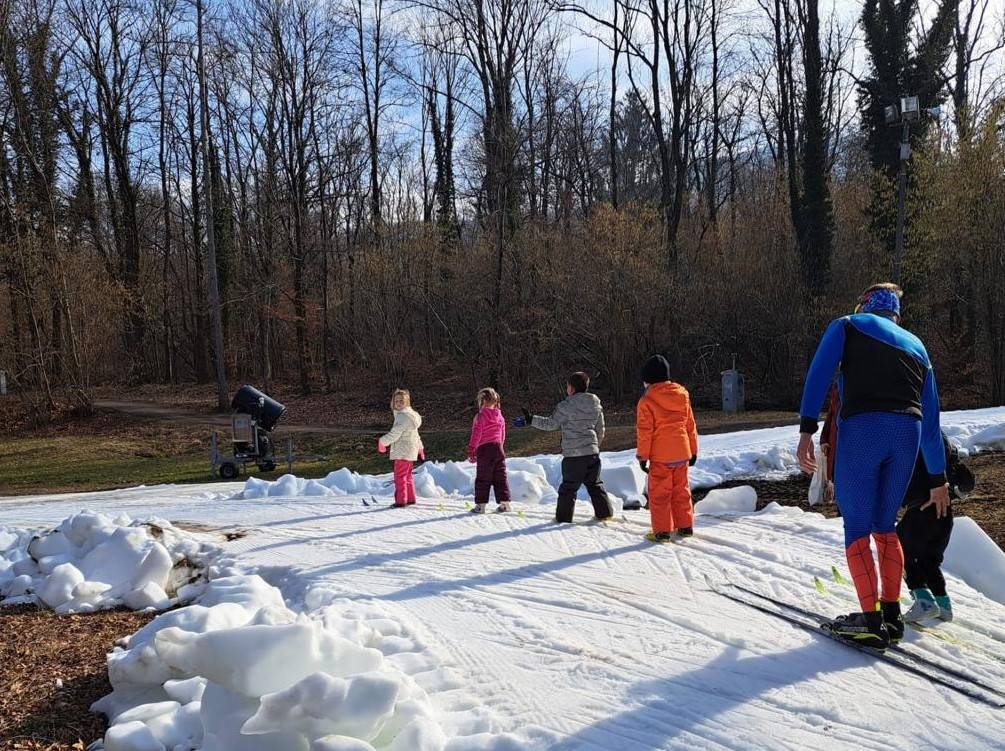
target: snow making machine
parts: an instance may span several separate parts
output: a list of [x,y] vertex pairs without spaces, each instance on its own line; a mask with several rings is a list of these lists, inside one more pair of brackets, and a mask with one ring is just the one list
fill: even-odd
[[243,467],[253,463],[262,471],[271,472],[277,467],[272,432],[286,410],[285,406],[250,385],[244,385],[236,393],[231,401],[232,415],[232,457],[221,456],[217,444],[216,433],[213,437],[212,466],[221,478],[228,480],[236,478]]

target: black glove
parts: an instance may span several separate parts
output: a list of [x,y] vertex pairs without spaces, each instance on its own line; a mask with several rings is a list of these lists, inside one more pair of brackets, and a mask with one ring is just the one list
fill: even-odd
[[638,459],[639,466],[644,473],[648,474],[649,470],[648,465],[649,464],[648,460],[642,459]]
[[531,427],[533,420],[533,415],[525,407],[520,410],[525,421],[525,427]]
[[697,455],[693,455],[690,459],[688,463],[688,465],[692,467],[696,465],[697,459]]

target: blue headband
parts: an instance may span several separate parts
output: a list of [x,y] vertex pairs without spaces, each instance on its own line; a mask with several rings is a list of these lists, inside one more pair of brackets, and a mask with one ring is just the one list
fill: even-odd
[[872,313],[884,311],[900,315],[900,299],[896,293],[887,289],[877,289],[869,294],[862,303],[859,310],[864,313]]

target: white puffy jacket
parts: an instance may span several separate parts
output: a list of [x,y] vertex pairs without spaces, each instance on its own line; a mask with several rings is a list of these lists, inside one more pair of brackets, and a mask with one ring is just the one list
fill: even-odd
[[382,444],[389,448],[389,456],[391,460],[397,460],[416,461],[420,452],[424,450],[422,442],[418,431],[422,423],[422,418],[416,411],[409,407],[400,411],[395,411],[393,425],[390,431],[379,439]]

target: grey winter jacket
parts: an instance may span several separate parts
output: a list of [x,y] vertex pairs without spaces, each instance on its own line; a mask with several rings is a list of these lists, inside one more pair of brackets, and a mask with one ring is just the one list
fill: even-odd
[[602,406],[599,398],[594,393],[580,392],[567,397],[557,405],[551,416],[533,416],[532,427],[546,431],[562,430],[562,448],[563,456],[568,457],[590,456],[598,454],[605,435],[605,424]]

